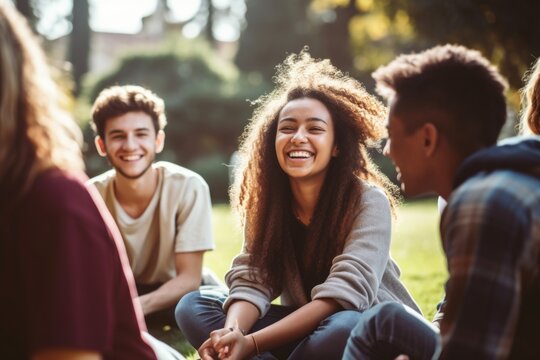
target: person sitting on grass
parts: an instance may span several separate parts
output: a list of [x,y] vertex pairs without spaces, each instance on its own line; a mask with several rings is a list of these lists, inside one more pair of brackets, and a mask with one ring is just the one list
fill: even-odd
[[60,105],[66,101],[49,74],[44,55],[24,18],[7,1],[0,1],[0,114],[0,279],[3,289],[1,298],[0,359],[65,360],[109,360],[157,359],[183,359],[174,350],[143,332],[145,328],[132,277],[120,234],[95,188],[86,186],[80,147],[82,136],[80,129]]
[[[138,86],[128,85],[111,87],[102,91],[95,101],[92,110],[92,125],[96,133],[95,143],[99,154],[107,158],[113,169],[91,179],[90,183],[96,186],[122,233],[145,317],[150,330],[157,334],[166,326],[175,326],[174,308],[183,295],[196,289],[201,285],[203,257],[205,251],[213,249],[211,214],[212,210],[209,189],[203,178],[194,172],[169,162],[154,162],[156,155],[164,148],[166,119],[163,100],[149,90]],[[210,283],[216,286],[219,281],[215,280]]]
[[[420,312],[419,308],[399,279],[399,269],[389,255],[393,197],[391,184],[376,168],[367,154],[367,145],[375,142],[385,133],[381,121],[385,114],[385,107],[368,93],[359,82],[343,74],[326,60],[314,60],[306,51],[289,56],[277,71],[276,90],[260,99],[250,123],[246,128],[239,154],[240,163],[231,194],[234,207],[241,217],[244,228],[244,247],[242,253],[236,257],[225,278],[230,290],[228,296],[214,292],[196,291],[185,296],[176,307],[177,324],[203,359],[242,359],[261,354],[290,359],[339,359],[342,355],[349,333],[364,311],[376,304],[387,301],[402,302]],[[281,305],[270,304],[281,295]]]
[[399,304],[389,303],[375,307],[362,318],[349,339],[344,359],[392,359],[400,354],[413,359],[540,359],[536,328],[540,319],[540,138],[515,138],[496,145],[499,134],[506,119],[505,81],[497,71],[479,52],[461,46],[447,45],[435,47],[417,54],[403,55],[373,73],[378,89],[389,101],[388,136],[385,152],[392,160],[398,170],[403,191],[412,197],[433,190],[448,202],[442,216],[440,229],[443,249],[447,259],[449,277],[446,284],[446,297],[437,316],[440,332]]

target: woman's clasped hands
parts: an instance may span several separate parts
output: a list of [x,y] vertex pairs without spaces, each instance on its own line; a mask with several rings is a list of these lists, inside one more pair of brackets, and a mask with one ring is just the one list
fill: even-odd
[[210,334],[210,338],[203,343],[198,350],[201,360],[237,360],[246,359],[257,354],[256,343],[252,337],[254,335],[244,335],[240,328],[236,326],[237,327],[225,328],[213,331]]

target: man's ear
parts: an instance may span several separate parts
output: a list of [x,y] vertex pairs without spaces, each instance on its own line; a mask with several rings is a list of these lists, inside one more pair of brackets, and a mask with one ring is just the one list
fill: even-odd
[[428,157],[432,156],[435,152],[438,145],[439,139],[439,134],[438,130],[434,124],[428,122],[423,125],[422,130],[423,142],[424,140],[423,147],[425,156]]
[[105,157],[106,157],[107,153],[106,152],[106,148],[105,144],[103,140],[100,136],[96,136],[94,140],[97,151],[100,156]]
[[163,150],[164,146],[165,138],[165,134],[163,130],[159,130],[156,137],[156,153],[160,153]]

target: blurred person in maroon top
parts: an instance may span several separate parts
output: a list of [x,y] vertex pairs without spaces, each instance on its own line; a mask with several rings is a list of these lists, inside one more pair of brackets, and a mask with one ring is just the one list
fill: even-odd
[[140,306],[132,300],[136,295],[120,235],[95,189],[87,189],[84,184],[83,164],[80,151],[81,134],[78,127],[61,108],[62,100],[60,93],[51,78],[43,54],[25,21],[8,2],[2,1],[0,5],[0,283],[3,291],[0,300],[1,338],[0,359],[156,359],[155,353],[143,339]]

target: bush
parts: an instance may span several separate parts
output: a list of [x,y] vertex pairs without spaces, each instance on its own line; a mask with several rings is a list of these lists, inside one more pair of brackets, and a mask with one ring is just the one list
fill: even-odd
[[202,176],[206,181],[210,187],[212,200],[213,203],[226,202],[228,201],[229,175],[229,166],[230,158],[219,153],[216,153],[211,155],[197,159],[188,164],[188,167]]

